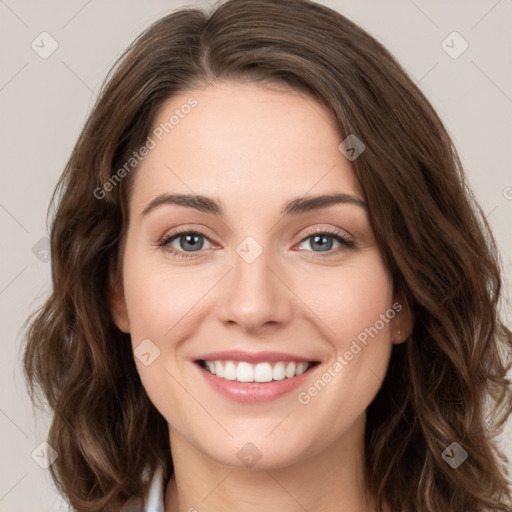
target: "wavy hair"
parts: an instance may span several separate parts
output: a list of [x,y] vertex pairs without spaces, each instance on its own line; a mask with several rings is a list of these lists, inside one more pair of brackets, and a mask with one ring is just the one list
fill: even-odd
[[[51,205],[56,205],[50,229],[52,294],[27,320],[23,368],[32,402],[46,402],[54,413],[47,440],[59,455],[49,469],[59,491],[79,512],[119,511],[131,497],[147,498],[150,475],[163,463],[166,479],[174,472],[166,422],[147,396],[136,369],[129,335],[121,332],[111,318],[109,296],[115,279],[120,279],[120,260],[127,226],[129,191],[137,166],[115,183],[113,176],[145,142],[164,102],[179,92],[206,86],[215,80],[284,85],[324,104],[336,122],[341,140],[354,133],[367,148],[351,165],[367,199],[371,223],[397,292],[402,292],[414,316],[414,328],[407,342],[393,346],[390,363],[380,391],[368,407],[365,437],[365,475],[367,486],[381,508],[386,500],[394,512],[466,512],[510,510],[511,495],[506,458],[496,441],[512,411],[512,393],[507,375],[512,334],[500,317],[501,266],[496,243],[482,211],[469,188],[456,150],[437,113],[398,62],[379,42],[340,13],[309,0],[227,0],[207,12],[197,8],[182,8],[156,21],[133,41],[111,69],[53,193]],[[442,452],[454,441],[467,451],[468,459],[455,470],[442,459]]]

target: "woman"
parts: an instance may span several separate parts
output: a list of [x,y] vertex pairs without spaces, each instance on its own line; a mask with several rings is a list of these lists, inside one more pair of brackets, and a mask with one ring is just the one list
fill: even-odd
[[53,294],[30,321],[24,363],[32,399],[38,385],[55,414],[47,440],[59,455],[49,469],[59,489],[76,510],[87,511],[154,510],[222,510],[459,511],[508,510],[512,501],[504,458],[495,438],[512,409],[504,351],[511,351],[511,334],[498,314],[501,280],[496,246],[485,219],[468,188],[455,148],[434,109],[386,49],[354,23],[328,8],[306,0],[228,0],[208,15],[197,9],[183,9],[159,20],[141,35],[123,55],[86,124],[57,187],[60,197],[51,232]]

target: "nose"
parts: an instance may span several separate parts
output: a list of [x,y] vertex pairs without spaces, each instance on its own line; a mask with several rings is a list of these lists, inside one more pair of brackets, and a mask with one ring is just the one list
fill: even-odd
[[251,262],[251,258],[235,253],[233,259],[233,268],[223,280],[223,288],[218,307],[219,316],[224,323],[238,326],[242,331],[247,333],[264,334],[273,329],[281,328],[291,321],[294,295],[287,284],[285,273],[268,249],[264,248],[262,253]]

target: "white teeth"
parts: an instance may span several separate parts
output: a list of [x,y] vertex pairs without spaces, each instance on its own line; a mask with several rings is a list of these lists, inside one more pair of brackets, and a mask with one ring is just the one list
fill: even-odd
[[210,361],[205,361],[207,368],[210,372],[210,373],[215,374],[216,372],[216,367],[215,363]]
[[285,375],[287,378],[291,378],[295,376],[296,366],[297,365],[293,362],[289,362],[286,367],[285,371]]
[[310,364],[305,362],[277,362],[275,363],[265,362],[254,364],[246,362],[222,361],[218,360],[216,361],[206,361],[204,366],[206,370],[220,378],[242,382],[259,382],[261,383],[281,380],[301,375],[309,368]]
[[223,378],[229,380],[235,380],[237,375],[237,368],[234,363],[235,362],[229,361],[227,361],[224,368],[224,374]]
[[254,377],[254,382],[268,382],[272,381],[272,368],[270,364],[266,362],[262,363],[258,363],[255,368]]
[[244,362],[239,362],[237,368],[236,375],[236,379],[240,382],[254,382],[254,369],[252,365],[248,363]]
[[215,366],[215,373],[218,377],[223,378],[224,376],[224,370],[223,363],[220,361],[216,361],[214,362]]
[[308,363],[300,362],[297,366],[296,375],[300,375],[304,373],[306,370],[308,366]]
[[273,380],[283,380],[285,377],[285,368],[284,363],[280,362],[278,362],[274,367],[272,372],[272,376]]

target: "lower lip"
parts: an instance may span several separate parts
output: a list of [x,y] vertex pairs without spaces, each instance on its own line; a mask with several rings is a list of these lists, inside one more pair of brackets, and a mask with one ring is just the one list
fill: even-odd
[[204,369],[199,364],[194,363],[205,380],[214,390],[226,397],[238,402],[246,402],[250,403],[265,402],[271,401],[279,398],[295,390],[305,383],[318,364],[308,370],[304,373],[295,377],[263,383],[252,382],[246,383],[220,378]]

